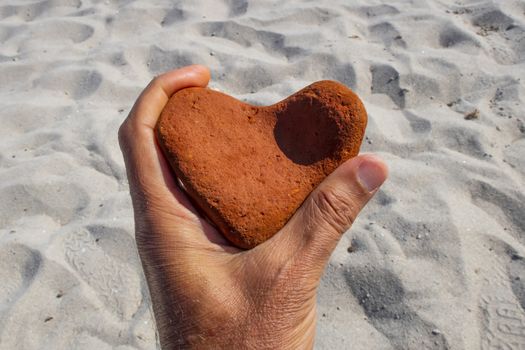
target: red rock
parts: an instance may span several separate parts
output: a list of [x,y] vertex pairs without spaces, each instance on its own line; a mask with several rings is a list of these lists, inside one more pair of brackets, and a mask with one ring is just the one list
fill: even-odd
[[367,122],[367,114],[361,101],[351,90],[339,83],[331,81],[319,81],[305,88],[277,104],[265,107],[252,106],[222,93],[206,88],[189,88],[181,90],[172,96],[162,113],[156,127],[158,141],[175,173],[194,202],[232,243],[242,248],[251,248],[265,241],[281,229],[315,187],[342,162],[358,154]]

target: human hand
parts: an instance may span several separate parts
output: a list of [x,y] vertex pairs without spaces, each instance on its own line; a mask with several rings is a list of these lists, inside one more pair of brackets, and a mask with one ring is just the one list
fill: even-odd
[[136,242],[149,288],[162,349],[196,348],[229,349],[295,349],[312,348],[314,343],[316,312],[316,290],[327,261],[341,236],[351,225],[361,210],[387,177],[387,167],[381,160],[369,155],[359,156],[342,164],[315,189],[285,226],[271,239],[248,251],[241,250],[233,246],[195,210],[185,193],[178,187],[177,182],[155,139],[154,128],[160,114],[170,96],[178,90],[194,86],[203,87],[207,85],[210,75],[206,67],[191,66],[171,71],[154,79],[142,93],[119,131],[119,142],[124,156],[135,215]]

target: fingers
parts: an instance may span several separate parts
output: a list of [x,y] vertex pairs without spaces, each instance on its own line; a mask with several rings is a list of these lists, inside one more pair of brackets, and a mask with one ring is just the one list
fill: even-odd
[[192,65],[180,69],[171,71],[161,75],[152,80],[137,100],[126,122],[130,122],[132,125],[136,123],[138,128],[145,127],[149,129],[154,129],[156,122],[168,100],[176,91],[189,87],[206,87],[210,78],[210,73],[207,67],[199,65]]
[[137,100],[128,117],[121,126],[119,130],[119,141],[124,157],[134,205],[139,206],[144,200],[137,200],[137,195],[143,195],[153,196],[158,198],[146,198],[146,201],[158,203],[158,199],[175,201],[169,205],[187,207],[191,206],[185,195],[177,188],[174,178],[170,175],[169,167],[156,143],[154,128],[161,112],[172,94],[181,89],[189,87],[205,87],[210,79],[210,72],[205,66],[193,65],[169,72],[159,76],[150,83]]
[[323,181],[309,196],[283,229],[269,241],[273,249],[285,249],[289,251],[283,255],[299,257],[299,260],[308,264],[312,264],[311,268],[321,274],[325,265],[343,233],[348,230],[360,212],[386,179],[388,175],[387,165],[377,157],[370,155],[364,155],[352,159],[344,163]]

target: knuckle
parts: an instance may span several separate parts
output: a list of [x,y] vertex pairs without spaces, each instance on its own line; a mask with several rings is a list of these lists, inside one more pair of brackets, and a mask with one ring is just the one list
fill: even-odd
[[129,121],[125,121],[119,128],[118,133],[118,141],[121,151],[123,154],[125,159],[133,154],[134,144],[135,143],[132,137],[133,131]]
[[149,86],[150,88],[155,89],[160,88],[161,86],[161,80],[160,75],[157,75],[150,81]]
[[120,127],[118,131],[118,138],[120,146],[128,148],[139,141],[147,139],[149,135],[149,131],[144,126],[137,118],[133,118],[125,121]]
[[128,126],[127,122],[123,122],[119,128],[118,131],[118,139],[121,146],[127,141],[128,133]]
[[352,197],[346,193],[333,187],[325,186],[326,187],[319,188],[313,197],[312,203],[314,214],[338,232],[341,233],[347,230],[352,225],[355,220],[357,212],[357,207]]

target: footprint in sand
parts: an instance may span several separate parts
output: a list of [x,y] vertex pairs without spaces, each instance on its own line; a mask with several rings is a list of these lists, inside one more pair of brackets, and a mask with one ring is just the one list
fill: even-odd
[[5,314],[9,305],[16,305],[16,299],[20,298],[28,287],[32,282],[39,270],[42,260],[40,253],[20,244],[9,244],[4,246],[0,250],[0,279],[1,283],[0,288],[0,314]]
[[52,42],[52,40],[61,40],[59,41],[62,45],[65,40],[69,40],[73,44],[81,43],[92,37],[95,31],[91,25],[73,21],[57,20],[42,20],[34,24],[29,28],[32,34],[31,39],[34,40],[45,40],[48,42]]
[[483,350],[497,349],[502,350],[520,350],[525,348],[525,312],[523,308],[525,301],[525,297],[523,285],[521,278],[525,278],[523,258],[506,245],[495,241],[496,250],[506,250],[510,256],[505,257],[505,254],[500,254],[506,261],[500,258],[492,263],[490,268],[484,275],[482,290],[479,303],[481,322],[483,327],[481,344]]
[[229,16],[232,17],[238,16],[242,15],[246,13],[248,8],[248,1],[246,0],[225,0],[225,2],[229,9]]
[[525,28],[521,23],[520,19],[513,18],[515,14],[521,12],[518,7],[514,13],[508,10],[506,12],[499,8],[499,2],[489,3],[482,3],[478,5],[468,6],[462,7],[457,10],[458,14],[466,15],[471,22],[473,27],[472,29],[489,50],[489,54],[493,57],[496,62],[503,65],[510,65],[522,63],[525,59],[525,42],[523,39],[525,32]]
[[97,91],[103,80],[101,73],[95,70],[81,69],[58,69],[47,72],[38,79],[34,81],[34,87],[42,88],[50,90],[58,91],[62,93],[66,93],[75,99],[80,99],[88,97]]
[[401,108],[405,108],[405,90],[400,88],[400,74],[395,68],[389,65],[372,65],[370,69],[372,76],[372,84],[371,89],[373,94],[387,94],[397,106]]
[[508,222],[501,225],[509,225],[510,229],[505,228],[502,233],[490,238],[483,244],[484,250],[479,253],[485,261],[484,268],[480,271],[479,306],[482,329],[481,336],[482,350],[496,349],[503,350],[525,349],[525,267],[524,252],[517,252],[507,241],[512,240],[523,241],[522,235],[517,232],[523,232],[525,222],[518,213],[523,213],[523,206],[524,200],[518,192],[514,194],[510,191],[498,190],[487,182],[477,181],[471,187],[473,203],[489,215],[493,215],[500,208],[505,208],[502,212]]
[[495,296],[502,293],[498,292],[492,293],[488,293],[481,298],[480,303],[480,307],[482,311],[483,326],[484,330],[482,333],[482,350],[496,349],[501,350],[519,350],[525,348],[525,313],[521,307],[511,298]]
[[[119,249],[103,248],[104,242],[119,241],[118,237],[111,237],[113,231],[117,232],[117,229],[109,229],[105,232],[109,237],[103,235],[99,237],[85,229],[81,229],[68,235],[64,241],[64,251],[66,260],[73,269],[78,273],[80,277],[97,295],[106,306],[109,312],[124,320],[132,318],[142,302],[141,287],[141,282],[136,261],[130,264],[121,257],[113,256],[112,251],[118,253]],[[131,237],[126,234],[129,242]]]

